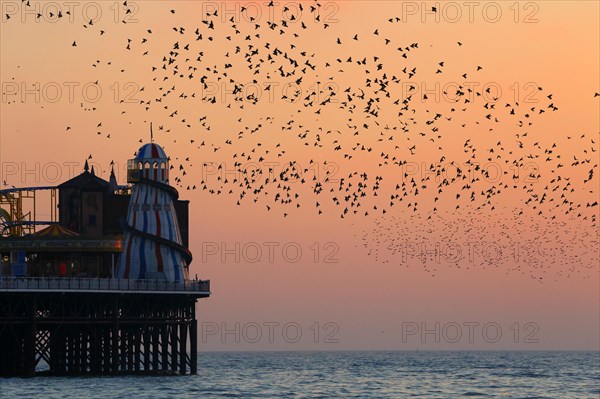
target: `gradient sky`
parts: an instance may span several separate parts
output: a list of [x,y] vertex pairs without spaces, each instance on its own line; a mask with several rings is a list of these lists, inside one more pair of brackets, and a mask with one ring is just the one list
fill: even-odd
[[[0,114],[0,158],[2,183],[18,186],[55,185],[81,170],[88,155],[98,174],[107,178],[113,160],[120,183],[125,183],[125,163],[149,136],[149,121],[154,123],[155,141],[162,145],[176,167],[171,177],[182,198],[190,200],[190,245],[195,258],[189,275],[211,279],[213,295],[198,305],[202,350],[475,349],[599,349],[600,304],[598,208],[584,207],[598,199],[599,88],[600,52],[599,5],[596,1],[477,2],[471,10],[465,3],[373,1],[322,2],[319,22],[308,10],[315,2],[303,1],[304,11],[283,35],[266,27],[270,13],[280,22],[286,4],[292,13],[297,2],[280,2],[271,9],[266,2],[128,1],[129,15],[120,1],[56,2],[64,14],[60,20],[49,3],[31,1],[28,9],[18,1],[1,1],[0,56],[2,95]],[[416,212],[404,202],[388,208],[389,198],[406,171],[421,184],[423,165],[467,161],[464,144],[469,138],[482,165],[490,156],[502,172],[513,172],[505,162],[540,153],[530,164],[540,176],[529,182],[522,170],[516,188],[505,189],[480,210],[450,188],[440,196],[436,212],[431,212],[437,189],[421,189]],[[428,101],[414,101],[414,113],[400,118],[393,101],[406,95],[395,86],[391,99],[382,99],[379,118],[367,118],[359,105],[352,116],[335,105],[305,107],[282,98],[286,86],[301,89],[303,98],[318,90],[322,102],[331,88],[343,102],[346,88],[373,93],[366,81],[385,74],[429,91]],[[291,161],[308,170],[305,182],[289,181],[289,191],[300,199],[290,205],[275,204],[271,195],[246,196],[238,207],[240,188],[230,181],[244,174],[214,169],[215,164],[233,172],[243,153],[273,163],[276,175]],[[263,51],[265,44],[311,63],[300,85],[289,85],[299,77],[279,77],[280,59],[254,76],[243,56],[250,43]],[[343,217],[331,197],[347,195],[331,179],[347,178],[355,188],[360,179],[347,177],[351,172],[367,173],[370,193],[376,176],[382,176],[380,196],[364,198],[361,212]],[[484,88],[500,89],[496,106],[499,122],[486,119],[488,99],[474,95],[465,113],[442,92],[456,83],[467,84],[480,94]],[[568,214],[552,203],[536,208],[526,203],[531,191],[553,198],[557,178],[570,178],[569,199],[583,207]],[[461,247],[461,261],[417,259],[414,245]],[[233,102],[233,84],[212,71],[216,70],[249,87],[254,78],[261,90],[256,101]],[[392,153],[411,164],[379,166],[381,152]],[[479,182],[478,192],[500,183],[514,185],[510,173],[493,182]],[[179,78],[171,65],[161,68],[170,51],[178,51]],[[325,189],[320,198],[312,192],[312,177],[316,172]],[[437,113],[443,114],[438,131],[433,133],[426,123]],[[206,11],[215,12],[213,30],[202,24]],[[504,249],[495,264],[483,249]],[[403,59],[395,49],[418,43]],[[530,108],[532,126],[518,125]],[[350,150],[357,145],[374,148],[372,152]],[[228,19],[233,17],[241,33],[237,36]],[[260,13],[255,22],[246,20],[250,11]],[[478,248],[471,260],[466,253],[470,245]],[[405,67],[418,73],[409,79],[402,71]],[[591,163],[572,167],[575,157]],[[589,169],[594,169],[594,178],[585,184]],[[402,123],[410,123],[410,132],[401,132]],[[518,102],[516,116],[506,114]],[[38,84],[39,93],[24,93]],[[357,137],[349,124],[361,127]],[[37,6],[42,18],[29,12]],[[195,40],[197,26],[204,39]],[[207,90],[199,80],[206,74]],[[355,63],[367,57],[366,67]]]

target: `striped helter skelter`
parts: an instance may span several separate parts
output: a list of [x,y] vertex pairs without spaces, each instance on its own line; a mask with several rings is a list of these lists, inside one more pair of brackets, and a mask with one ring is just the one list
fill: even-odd
[[177,198],[176,190],[168,185],[168,159],[161,146],[151,143],[141,147],[136,157],[128,162],[128,181],[134,184],[124,228],[124,250],[119,260],[117,277],[128,279],[156,279],[177,282],[188,280],[188,267],[191,256],[183,246],[173,201]]

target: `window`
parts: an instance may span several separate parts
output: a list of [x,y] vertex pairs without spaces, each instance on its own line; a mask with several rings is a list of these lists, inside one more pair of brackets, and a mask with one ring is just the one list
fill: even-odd
[[94,194],[88,194],[87,198],[87,202],[89,206],[95,207],[96,205],[96,195]]
[[93,226],[97,225],[96,224],[96,215],[94,214],[90,215],[89,214],[88,221],[88,225]]

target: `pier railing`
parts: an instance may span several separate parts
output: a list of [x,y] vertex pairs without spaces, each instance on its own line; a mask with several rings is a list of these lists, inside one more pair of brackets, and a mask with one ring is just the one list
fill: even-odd
[[127,279],[93,278],[61,277],[54,278],[42,277],[0,277],[0,292],[13,291],[47,291],[51,292],[62,291],[74,292],[78,291],[83,292],[142,292],[165,293],[178,293],[185,292],[201,294],[210,294],[210,280],[196,280],[181,282],[170,282],[163,280],[133,280]]

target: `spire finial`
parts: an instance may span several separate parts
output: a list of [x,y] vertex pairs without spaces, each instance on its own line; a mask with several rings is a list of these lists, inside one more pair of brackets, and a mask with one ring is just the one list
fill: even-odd
[[150,122],[150,135],[151,143],[153,143],[153,135],[152,126],[152,122]]
[[84,171],[87,172],[89,171],[89,167],[87,159],[86,160],[84,166]]

